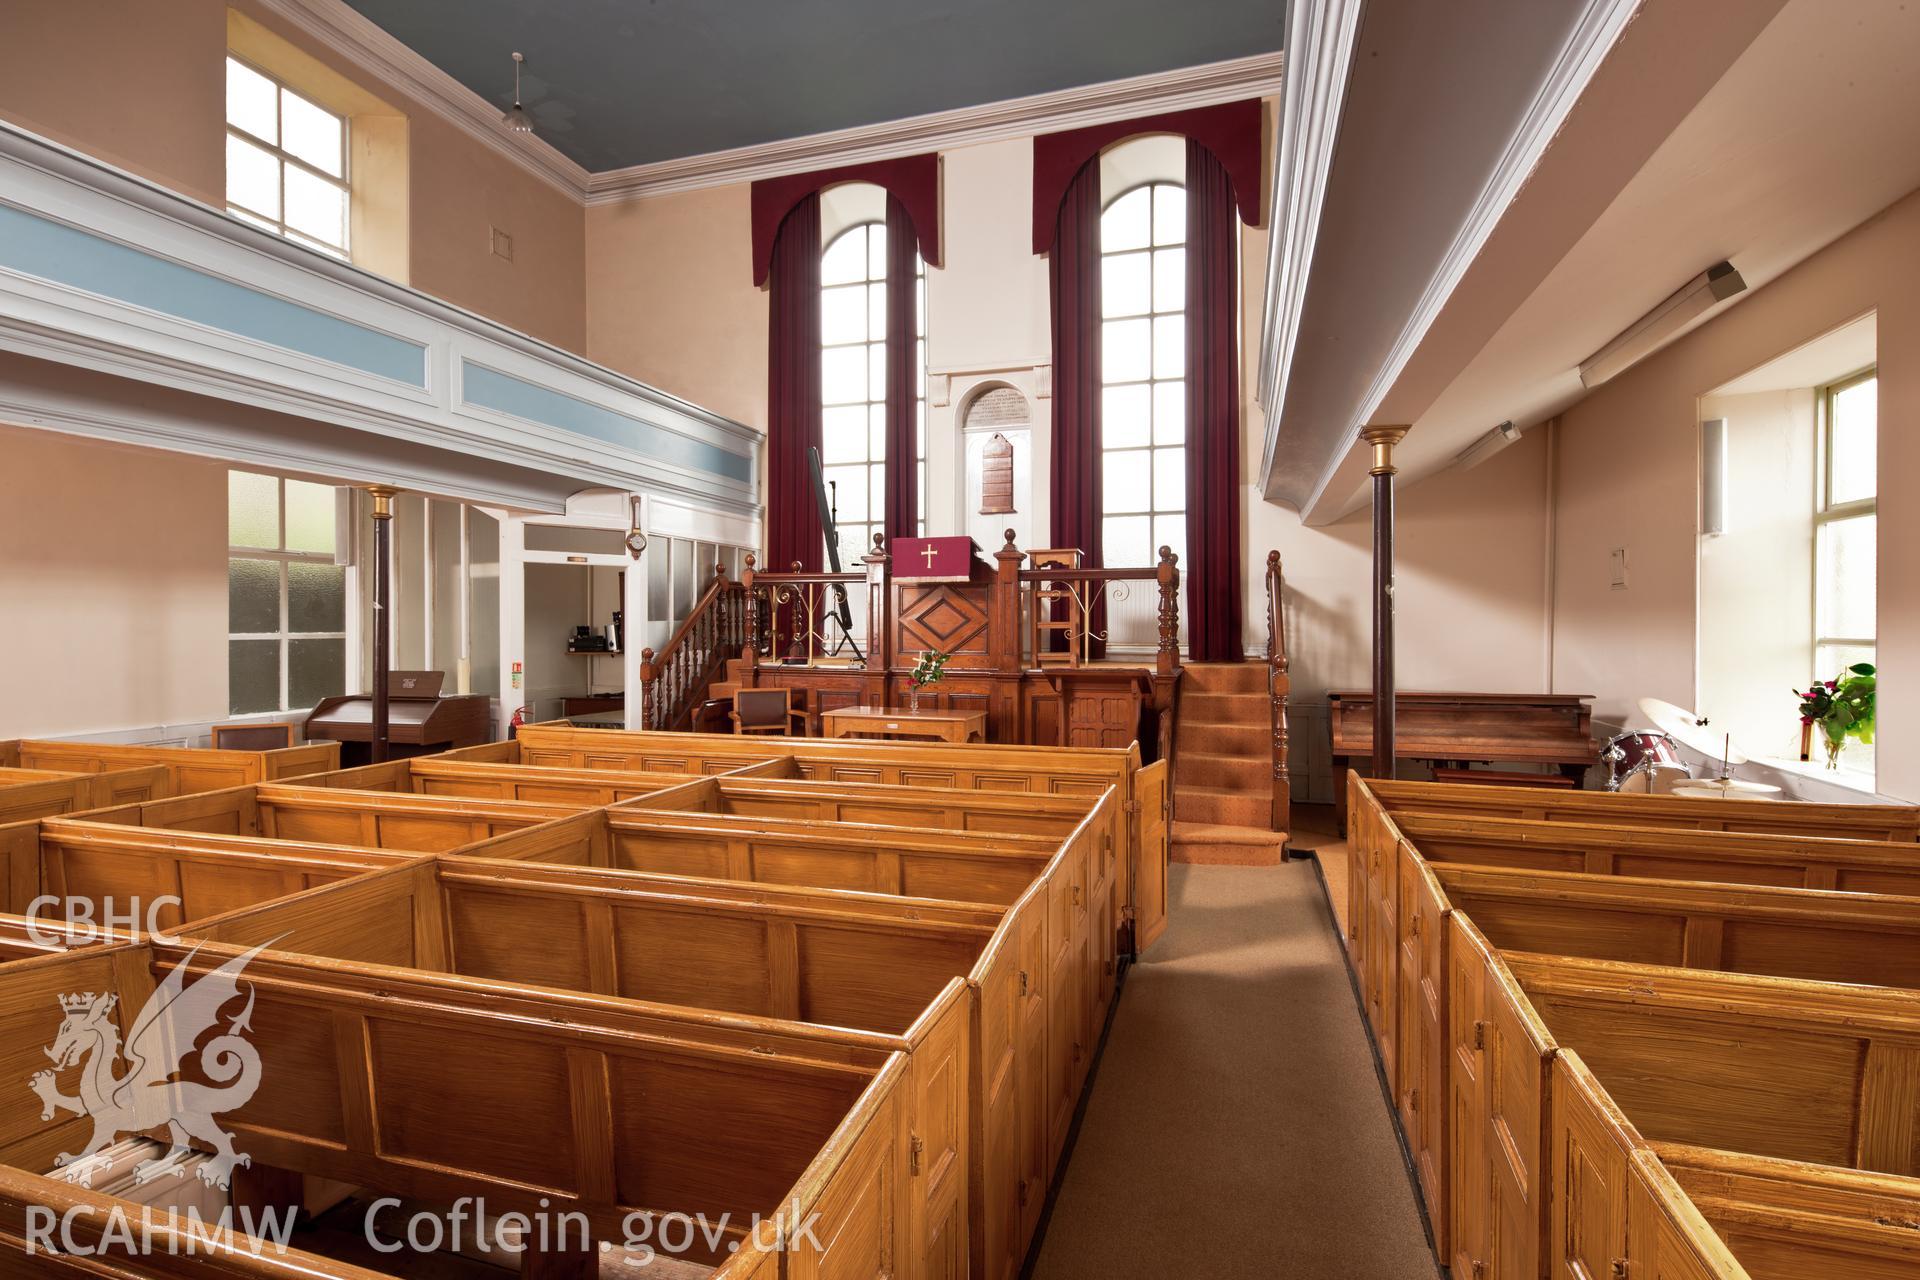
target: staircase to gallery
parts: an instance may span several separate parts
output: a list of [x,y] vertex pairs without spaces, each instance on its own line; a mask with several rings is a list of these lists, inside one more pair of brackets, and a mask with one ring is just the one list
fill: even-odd
[[1267,662],[1186,664],[1175,725],[1175,783],[1172,857],[1175,861],[1226,865],[1274,865],[1280,863],[1286,833],[1270,830],[1272,809],[1273,743]]

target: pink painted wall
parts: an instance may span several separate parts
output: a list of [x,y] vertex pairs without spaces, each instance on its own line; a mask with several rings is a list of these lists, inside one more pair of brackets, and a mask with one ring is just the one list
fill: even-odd
[[[1564,415],[1558,470],[1557,594],[1553,611],[1556,689],[1599,694],[1598,716],[1624,720],[1637,697],[1651,695],[1687,705],[1695,699],[1697,435],[1698,396],[1870,310],[1878,313],[1880,377],[1878,626],[1881,675],[1878,790],[1908,801],[1920,800],[1920,509],[1904,498],[1920,472],[1920,192],[1911,194],[1686,337],[1599,389]],[[1631,575],[1624,591],[1609,589],[1608,551],[1627,547]]]
[[[221,204],[224,196],[224,68],[227,4],[222,0],[9,0],[0,7],[0,117],[208,203]],[[411,285],[574,352],[585,352],[585,225],[579,203],[485,148],[422,107],[286,26],[250,0],[232,6],[409,116],[411,176]],[[510,262],[492,255],[490,229],[496,225],[513,235],[514,259]]]

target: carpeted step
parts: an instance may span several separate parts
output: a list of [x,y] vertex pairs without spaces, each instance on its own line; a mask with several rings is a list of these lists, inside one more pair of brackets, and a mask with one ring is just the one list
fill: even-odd
[[1200,721],[1226,723],[1267,723],[1270,718],[1269,705],[1265,697],[1238,693],[1215,693],[1182,691],[1177,704],[1178,719],[1192,718]]
[[1193,752],[1214,753],[1231,756],[1271,758],[1271,727],[1265,720],[1257,724],[1235,724],[1206,721],[1194,721],[1181,716],[1176,724],[1175,737],[1176,754],[1182,758]]
[[1261,828],[1270,820],[1271,798],[1267,791],[1254,794],[1224,787],[1183,784],[1175,790],[1174,819],[1178,821]]
[[1183,667],[1182,697],[1190,693],[1223,693],[1232,692],[1266,694],[1268,686],[1267,668],[1264,662],[1245,662],[1241,663],[1224,663],[1188,664]]
[[1176,790],[1183,790],[1192,785],[1230,790],[1240,793],[1266,789],[1271,775],[1271,759],[1267,756],[1230,755],[1201,751],[1179,753],[1176,771]]
[[1283,853],[1286,835],[1267,830],[1215,824],[1175,821],[1171,829],[1171,859],[1175,862],[1210,865],[1277,866],[1284,860]]

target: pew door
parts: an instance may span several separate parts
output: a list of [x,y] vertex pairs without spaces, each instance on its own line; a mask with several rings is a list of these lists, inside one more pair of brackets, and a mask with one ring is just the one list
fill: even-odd
[[1397,851],[1400,911],[1404,934],[1399,954],[1398,1026],[1399,1068],[1396,1101],[1417,1177],[1435,1234],[1435,1253],[1446,1258],[1448,1219],[1444,1202],[1445,1134],[1448,1105],[1444,1081],[1448,1050],[1446,1012],[1448,981],[1445,957],[1446,917],[1451,907],[1435,876],[1410,845],[1401,840]]
[[1451,1124],[1454,1268],[1457,1275],[1495,1280],[1539,1280],[1550,1192],[1547,1110],[1555,1045],[1506,967],[1474,926],[1457,911],[1448,917],[1452,953],[1449,1018]]
[[1552,1202],[1549,1238],[1549,1280],[1611,1280],[1629,1273],[1628,1208],[1634,1151],[1646,1145],[1574,1052],[1561,1051],[1553,1066]]
[[1651,1150],[1635,1153],[1628,1189],[1628,1248],[1630,1280],[1750,1280],[1749,1275]]
[[1135,950],[1145,950],[1167,929],[1169,912],[1168,873],[1171,809],[1171,796],[1168,761],[1162,760],[1138,769],[1134,779],[1135,799],[1138,806],[1134,846],[1133,891]]

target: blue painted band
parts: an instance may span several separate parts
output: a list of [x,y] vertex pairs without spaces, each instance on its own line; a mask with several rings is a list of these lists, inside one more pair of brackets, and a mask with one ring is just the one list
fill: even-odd
[[511,376],[472,361],[463,361],[463,399],[467,404],[598,439],[646,457],[752,484],[753,458],[681,434],[616,411]]
[[426,387],[425,347],[11,206],[0,204],[0,267],[207,326],[242,337],[418,387]]

